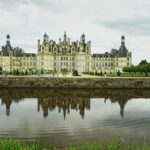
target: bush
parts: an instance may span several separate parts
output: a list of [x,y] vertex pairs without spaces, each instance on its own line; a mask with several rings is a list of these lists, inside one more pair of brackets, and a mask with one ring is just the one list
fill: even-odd
[[150,63],[148,64],[138,65],[138,66],[124,67],[123,70],[125,72],[129,72],[129,75],[132,71],[135,75],[135,73],[145,73],[145,74],[149,72],[150,72]]
[[72,76],[79,76],[78,71],[76,69],[72,74]]
[[101,76],[103,76],[103,72],[101,70],[100,75]]
[[17,68],[16,75],[19,75],[19,72]]
[[120,76],[121,75],[120,70],[118,70],[117,75],[118,76]]
[[2,67],[0,65],[0,72],[2,72]]
[[28,75],[28,71],[26,69],[25,74],[26,75]]

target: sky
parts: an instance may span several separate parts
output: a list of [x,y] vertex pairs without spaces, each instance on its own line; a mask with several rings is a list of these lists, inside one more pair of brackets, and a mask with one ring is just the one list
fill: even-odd
[[68,36],[73,41],[79,40],[81,35],[85,33],[87,41],[91,41],[91,49],[92,53],[103,53],[107,51],[109,52],[112,48],[119,49],[120,45],[121,37],[123,34],[126,38],[126,46],[128,50],[132,52],[133,64],[135,65],[139,63],[143,59],[147,59],[150,63],[150,8],[150,0],[0,0],[0,46],[5,45],[6,41],[6,35],[10,34],[11,39],[11,43],[13,47],[18,47],[23,48],[27,52],[32,52],[37,53],[37,39],[43,40],[43,36],[45,32],[49,35],[49,38],[58,42],[59,38],[63,38],[64,31],[66,31]]

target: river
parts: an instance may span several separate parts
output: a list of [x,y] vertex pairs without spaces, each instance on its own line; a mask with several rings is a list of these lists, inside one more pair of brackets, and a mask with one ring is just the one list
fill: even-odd
[[125,90],[117,89],[78,89],[74,90],[74,89],[65,90],[59,89],[0,89],[0,138],[7,138],[11,137],[27,142],[31,142],[40,140],[40,143],[48,147],[64,147],[70,144],[76,144],[81,145],[87,143],[104,143],[109,142],[115,139],[119,136],[124,140],[136,144],[143,144],[145,141],[150,143],[150,90],[138,89],[123,89]]

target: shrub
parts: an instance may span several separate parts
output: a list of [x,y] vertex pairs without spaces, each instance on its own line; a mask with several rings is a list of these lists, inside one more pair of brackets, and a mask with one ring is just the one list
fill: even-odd
[[2,72],[2,67],[0,65],[0,72]]
[[120,76],[121,75],[120,70],[118,70],[117,75],[118,76]]
[[101,70],[100,75],[101,76],[103,76],[103,72]]
[[26,69],[25,74],[26,75],[28,75],[28,71]]
[[72,74],[72,76],[79,76],[78,71],[76,69]]
[[145,73],[145,74],[149,72],[150,72],[150,64],[143,64],[141,65],[128,67],[124,67],[123,70],[125,72],[129,72],[129,75],[131,72],[138,73]]

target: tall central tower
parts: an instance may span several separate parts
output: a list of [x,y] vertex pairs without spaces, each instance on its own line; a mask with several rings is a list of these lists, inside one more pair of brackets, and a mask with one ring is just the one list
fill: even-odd
[[9,45],[10,45],[10,37],[9,33],[6,37],[6,44]]
[[121,39],[121,45],[125,45],[125,36],[122,36]]

